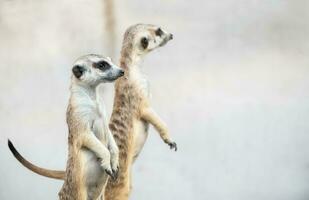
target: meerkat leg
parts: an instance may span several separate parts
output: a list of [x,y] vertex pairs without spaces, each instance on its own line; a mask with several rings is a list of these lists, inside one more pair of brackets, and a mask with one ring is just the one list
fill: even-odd
[[106,172],[108,174],[113,177],[113,175],[110,162],[110,153],[109,151],[100,141],[94,134],[95,133],[89,132],[91,133],[85,133],[83,137],[82,145],[95,153],[97,157],[101,159],[101,165]]
[[[103,124],[101,119],[98,120],[95,120],[92,127],[93,127],[93,129],[97,134],[96,136],[101,143],[106,145],[106,146],[110,153],[110,160],[111,168],[113,173],[113,177],[116,177],[118,172],[118,151],[119,153],[118,147],[115,142],[111,132],[110,131],[108,126],[108,122],[106,120]],[[106,119],[105,115],[104,118],[105,119]]]
[[128,177],[126,175],[120,182],[116,180],[114,183],[111,183],[107,184],[107,190],[105,191],[104,200],[127,200],[129,199],[130,191],[130,181]]
[[[108,122],[106,121],[105,123],[101,124],[104,127],[100,127],[98,131],[102,135],[102,139],[104,134],[105,138],[107,147],[110,153],[111,163],[111,167],[115,177],[117,176],[119,165],[119,151],[118,147],[110,130],[108,126]],[[104,117],[105,119],[107,118],[105,117]]]
[[116,177],[118,172],[119,166],[119,150],[117,145],[112,134],[108,128],[107,136],[108,138],[108,148],[110,152],[111,158],[111,165],[114,175],[116,175]]
[[113,181],[109,181],[106,188],[104,197],[105,199],[106,200],[127,200],[129,199],[130,191],[130,180],[131,168],[131,164],[130,164],[132,160],[131,159],[129,154],[128,159],[128,160],[124,162],[124,160],[120,159],[120,165],[119,174],[117,179]]
[[153,125],[155,129],[159,132],[160,136],[164,142],[168,144],[169,145],[171,149],[175,149],[176,152],[177,150],[177,144],[171,140],[169,135],[167,127],[165,124],[155,112],[153,109],[149,108],[146,108],[142,110],[141,114],[141,118],[147,122]]

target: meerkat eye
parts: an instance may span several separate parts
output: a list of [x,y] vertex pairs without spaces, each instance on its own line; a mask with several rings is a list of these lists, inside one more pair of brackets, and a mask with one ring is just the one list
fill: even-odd
[[103,71],[107,70],[111,67],[110,64],[105,61],[101,61],[97,63],[96,63],[93,64],[94,69],[95,68],[97,68]]
[[160,37],[163,35],[163,32],[161,28],[158,28],[155,32],[156,35]]
[[144,36],[141,40],[141,44],[144,49],[146,49],[148,46],[148,39],[145,37]]

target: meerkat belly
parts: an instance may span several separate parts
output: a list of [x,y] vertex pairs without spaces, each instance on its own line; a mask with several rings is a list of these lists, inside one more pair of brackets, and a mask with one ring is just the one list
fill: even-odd
[[141,151],[145,143],[148,136],[148,128],[149,124],[144,121],[137,119],[136,118],[133,122],[133,128],[134,138],[133,136],[134,144],[134,156],[133,158],[135,159]]
[[[90,149],[83,148],[82,150],[82,154],[83,168],[85,171],[85,176],[84,174],[85,179],[85,183],[87,188],[88,199],[96,199],[101,193],[107,181],[107,174],[106,174],[101,166],[101,160],[93,153],[95,152],[88,150]],[[100,116],[93,121],[92,128],[93,134],[102,142],[105,147],[106,145],[106,136],[103,132],[104,129],[103,124],[103,120]]]
[[100,196],[105,184],[106,184],[107,180],[107,175],[102,168],[100,159],[91,151],[85,148],[81,148],[81,160],[83,167],[84,171],[84,175],[85,185],[87,189],[88,200],[89,199],[96,199]]
[[91,151],[85,148],[81,148],[81,161],[83,166],[82,167],[84,170],[84,179],[87,190],[88,199],[96,199],[101,193],[103,188],[106,183],[107,177],[106,173],[103,170],[100,164],[100,161],[95,154]]
[[[135,160],[141,151],[145,143],[148,136],[148,130],[149,124],[146,122],[142,120],[138,119],[134,119],[133,122],[134,143],[134,154],[133,160]],[[138,84],[142,96],[147,99],[150,99],[151,97],[149,86],[149,82],[145,77],[137,75],[135,78]]]

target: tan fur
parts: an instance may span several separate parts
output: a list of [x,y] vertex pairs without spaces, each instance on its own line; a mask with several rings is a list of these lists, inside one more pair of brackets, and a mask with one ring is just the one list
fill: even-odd
[[69,147],[68,152],[69,152],[68,156],[66,174],[66,178],[61,190],[59,193],[59,199],[64,200],[83,199],[87,199],[84,184],[83,186],[84,179],[83,175],[84,175],[82,167],[80,162],[81,158],[80,152],[79,152],[83,145],[83,139],[82,135],[89,134],[89,130],[81,124],[79,122],[78,116],[74,117],[74,106],[69,106],[67,112],[67,122],[69,126],[69,134],[68,141]]
[[[172,142],[169,136],[167,128],[163,121],[158,117],[150,106],[148,89],[143,84],[144,79],[139,77],[140,75],[138,69],[139,62],[143,55],[154,49],[141,49],[139,41],[144,32],[147,37],[154,37],[154,32],[158,27],[151,25],[139,24],[131,27],[127,30],[124,36],[123,45],[121,54],[120,65],[125,71],[125,76],[117,80],[115,86],[114,106],[109,126],[112,132],[119,149],[119,166],[120,164],[119,174],[117,180],[109,180],[105,192],[105,200],[125,200],[129,197],[131,185],[131,170],[132,164],[140,152],[141,149],[136,149],[138,141],[139,134],[144,134],[147,138],[148,125],[149,123],[153,125],[159,133],[162,139],[173,148],[177,148],[175,143]],[[171,37],[166,32],[164,37]],[[143,129],[141,133],[139,133],[141,125]],[[144,141],[142,141],[141,148],[143,145]],[[158,43],[155,48],[159,47]]]

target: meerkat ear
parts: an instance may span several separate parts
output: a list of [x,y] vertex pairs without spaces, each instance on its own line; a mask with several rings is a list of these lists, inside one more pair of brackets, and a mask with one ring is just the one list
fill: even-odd
[[85,68],[79,65],[75,65],[72,69],[72,71],[75,77],[79,79],[83,74],[83,73],[85,70]]
[[141,44],[144,49],[146,49],[148,46],[149,42],[147,38],[145,37],[144,36],[141,40]]

